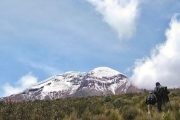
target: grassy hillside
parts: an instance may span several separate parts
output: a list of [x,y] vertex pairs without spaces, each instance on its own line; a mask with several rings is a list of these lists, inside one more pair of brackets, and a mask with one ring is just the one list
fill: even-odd
[[147,111],[147,107],[145,103],[145,98],[147,94],[148,93],[134,94],[130,94],[115,96],[110,96],[79,98],[70,98],[51,101],[37,101],[33,102],[15,103],[0,103],[0,120],[147,120],[151,117],[151,120],[180,120],[180,90],[172,90],[170,94],[170,100],[172,108],[168,110],[169,106],[163,107],[163,111],[162,113],[158,113],[155,105],[152,109],[152,114],[148,115]]

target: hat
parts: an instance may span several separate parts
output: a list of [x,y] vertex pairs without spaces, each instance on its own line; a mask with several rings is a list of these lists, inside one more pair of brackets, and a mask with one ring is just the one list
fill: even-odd
[[159,86],[161,84],[158,82],[156,82],[156,86]]

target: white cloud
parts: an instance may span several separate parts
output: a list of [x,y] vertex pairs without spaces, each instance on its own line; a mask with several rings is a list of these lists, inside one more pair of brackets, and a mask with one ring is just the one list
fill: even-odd
[[116,31],[117,31],[119,36],[121,39],[128,38],[132,37],[132,36],[136,29],[136,22],[138,15],[138,0],[86,0],[90,3],[94,6],[95,6],[96,10],[103,16],[104,21]]
[[142,88],[148,88],[150,89],[154,87],[155,86],[155,82],[158,81],[163,85],[165,85],[169,87],[180,87],[180,78],[179,74],[180,68],[180,20],[178,20],[178,14],[176,14],[172,19],[170,23],[170,27],[166,30],[166,41],[162,44],[156,47],[153,51],[150,57],[144,59],[137,63],[133,71],[133,74],[131,78],[134,84]]
[[38,81],[37,77],[34,76],[30,73],[29,73],[25,75],[20,78],[21,79],[17,81],[16,85],[12,85],[8,83],[6,83],[2,88],[3,92],[3,96],[8,96],[13,94],[17,94],[17,93],[21,92],[27,88],[37,83]]

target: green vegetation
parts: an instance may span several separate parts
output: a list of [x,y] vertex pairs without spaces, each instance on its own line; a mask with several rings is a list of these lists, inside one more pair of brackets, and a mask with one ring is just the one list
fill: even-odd
[[69,98],[50,101],[36,101],[32,102],[12,103],[0,103],[0,120],[150,120],[180,120],[180,89],[175,90],[171,90],[170,99],[171,107],[167,106],[163,107],[163,112],[161,113],[158,112],[155,105],[152,107],[151,114],[148,114],[147,109],[145,102],[145,98],[148,93],[131,94],[127,94],[115,96],[90,97],[84,98]]

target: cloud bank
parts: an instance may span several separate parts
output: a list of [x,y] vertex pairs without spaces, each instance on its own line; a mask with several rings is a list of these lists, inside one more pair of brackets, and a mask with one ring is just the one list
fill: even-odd
[[118,34],[121,40],[122,39],[126,39],[131,38],[136,29],[136,22],[138,15],[138,0],[86,0],[90,3],[94,6],[95,6],[96,10],[102,15],[105,22],[115,30]]
[[38,81],[38,79],[34,76],[31,74],[29,73],[25,75],[20,78],[21,79],[17,81],[16,85],[12,85],[8,83],[5,84],[2,89],[4,94],[2,95],[4,96],[8,96],[13,94],[17,94],[17,93],[21,92],[27,88],[37,83]]
[[180,74],[179,76],[180,70],[180,20],[178,19],[179,15],[177,13],[171,20],[169,27],[166,31],[166,41],[162,44],[156,47],[153,51],[150,57],[144,59],[138,62],[137,63],[133,71],[133,74],[131,78],[134,84],[141,88],[146,88],[151,89],[155,86],[155,82],[159,81],[161,84],[172,88],[177,87],[179,88],[180,86]]

